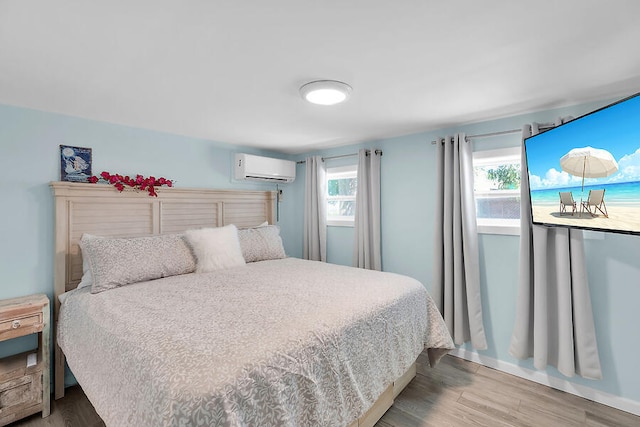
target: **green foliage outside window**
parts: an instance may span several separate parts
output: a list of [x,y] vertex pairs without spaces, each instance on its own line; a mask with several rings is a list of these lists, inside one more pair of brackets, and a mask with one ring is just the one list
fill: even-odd
[[506,165],[501,165],[496,169],[489,169],[487,172],[487,178],[498,183],[498,189],[516,189],[520,187],[520,165],[508,164]]
[[332,179],[328,181],[328,196],[340,196],[353,195],[356,193],[357,185],[357,178],[344,178],[342,179]]

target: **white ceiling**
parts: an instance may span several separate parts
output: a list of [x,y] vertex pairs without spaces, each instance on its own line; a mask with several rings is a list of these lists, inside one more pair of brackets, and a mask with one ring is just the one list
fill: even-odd
[[[274,0],[126,0],[32,0],[0,0],[0,103],[20,106],[217,141],[294,153],[441,128],[595,100],[628,95],[640,91],[640,1],[634,0]],[[315,79],[334,79],[349,83],[354,88],[349,102],[332,108],[304,103],[297,91],[301,85]]]

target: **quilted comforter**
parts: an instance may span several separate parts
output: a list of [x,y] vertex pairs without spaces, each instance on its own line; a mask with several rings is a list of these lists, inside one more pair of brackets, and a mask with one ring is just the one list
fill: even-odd
[[107,426],[209,426],[213,425],[246,426],[344,426],[361,416],[391,382],[404,373],[426,346],[433,363],[454,345],[435,305],[423,286],[416,280],[403,276],[290,258],[248,264],[244,266],[202,274],[189,274],[142,282],[92,295],[86,287],[66,294],[59,317],[58,341],[77,380]]

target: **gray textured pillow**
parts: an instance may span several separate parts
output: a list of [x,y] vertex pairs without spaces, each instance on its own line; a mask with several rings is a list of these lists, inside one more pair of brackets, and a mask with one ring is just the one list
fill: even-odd
[[96,293],[134,283],[154,279],[193,272],[197,266],[190,248],[182,235],[172,234],[145,237],[129,238],[97,238],[81,239],[79,243],[81,248],[83,257],[87,262],[93,280],[91,292]]
[[[80,289],[84,287],[91,287],[93,284],[93,279],[88,261],[88,257],[83,254],[82,256],[83,274],[81,280],[76,288]],[[86,241],[90,239],[102,238],[101,236],[97,236],[84,233],[81,238],[79,244],[81,248],[81,241]]]
[[280,228],[275,225],[238,230],[238,235],[243,256],[247,263],[259,261],[286,258],[280,233]]

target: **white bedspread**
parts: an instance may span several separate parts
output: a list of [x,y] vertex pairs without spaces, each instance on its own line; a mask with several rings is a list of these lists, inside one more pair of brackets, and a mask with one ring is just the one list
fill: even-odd
[[248,264],[244,266],[205,274],[189,274],[144,282],[92,295],[87,288],[74,291],[67,295],[59,316],[58,341],[77,380],[107,426],[208,426],[212,425],[279,426],[344,426],[362,415],[389,384],[405,372],[425,347],[444,350],[430,352],[436,359],[454,346],[434,303],[419,281],[403,276],[289,258]]

